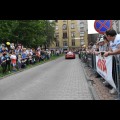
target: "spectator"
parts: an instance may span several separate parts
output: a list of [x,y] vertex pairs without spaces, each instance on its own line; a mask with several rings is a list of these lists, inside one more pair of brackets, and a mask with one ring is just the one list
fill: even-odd
[[16,58],[17,56],[17,59],[20,52],[18,51],[20,51],[18,47],[15,49]]
[[[103,55],[104,53],[103,52],[107,51],[107,47],[105,42],[103,38],[100,39],[100,41],[97,43],[99,47],[99,51],[95,51],[95,54],[98,55],[99,53]],[[103,53],[103,54],[102,53]]]
[[106,48],[106,51],[109,51],[109,48],[110,44],[106,36],[104,35],[103,37]]
[[51,51],[49,49],[48,52],[48,56],[50,60],[51,55]]
[[0,53],[0,66],[2,62],[1,60],[2,54],[3,53]]
[[47,55],[47,59],[50,59],[51,51],[49,50],[46,51]]
[[6,71],[8,68],[9,74],[11,70],[11,68],[10,70],[11,66],[11,61],[10,56],[8,52],[7,51],[5,56],[6,58]]
[[5,55],[4,51],[1,57],[1,61],[2,73],[5,74],[6,70],[6,56],[5,58],[6,53]]
[[36,51],[36,61],[39,61],[40,63],[40,50],[38,48]]
[[16,68],[16,62],[17,58],[14,51],[13,53],[12,51],[12,55],[10,56],[11,60],[11,63],[13,67],[13,71],[14,71],[18,70]]
[[22,63],[21,65],[22,59],[21,54],[19,54],[18,57],[18,61],[17,62],[19,71],[21,68]]
[[26,59],[27,55],[26,56],[26,52],[24,48],[22,51],[22,59]]
[[45,51],[43,50],[41,50],[41,60],[45,61],[46,57]]
[[[110,43],[110,46],[109,51],[105,52],[104,56],[107,57],[110,55],[116,55],[120,54],[120,35],[116,33],[116,31],[112,29],[111,30],[107,30],[105,34],[106,34],[106,37]],[[111,91],[110,89],[110,93],[112,94],[116,93],[116,89],[114,87]]]
[[33,64],[32,61],[33,63],[32,59],[32,56],[29,52],[29,63],[32,64]]
[[109,42],[110,40],[110,47],[109,51],[104,54],[105,58],[106,57],[110,55],[115,55],[120,54],[120,35],[115,32],[117,31],[113,30],[110,30],[106,31],[106,36],[108,40]]
[[59,56],[60,52],[59,50],[56,50],[56,55]]
[[2,45],[0,45],[0,53],[2,53]]

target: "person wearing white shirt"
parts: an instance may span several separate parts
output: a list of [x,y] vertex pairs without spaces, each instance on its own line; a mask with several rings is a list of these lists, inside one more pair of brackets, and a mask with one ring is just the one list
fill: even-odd
[[[105,35],[110,43],[110,47],[108,52],[105,52],[104,56],[107,57],[110,55],[116,55],[120,54],[120,35],[116,33],[116,31],[112,29],[108,30],[107,30],[105,34]],[[116,91],[114,88],[109,92],[112,94],[114,94]]]
[[106,32],[106,36],[107,38],[110,42],[110,47],[109,51],[104,54],[105,58],[106,57],[110,55],[115,55],[120,54],[120,35],[116,33],[116,31],[112,29],[113,30],[107,30]]

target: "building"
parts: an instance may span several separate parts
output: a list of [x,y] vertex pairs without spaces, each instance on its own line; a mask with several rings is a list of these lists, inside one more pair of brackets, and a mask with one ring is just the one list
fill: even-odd
[[83,45],[88,46],[88,24],[87,20],[78,20],[78,23],[80,31],[79,30],[80,34],[80,45],[82,48]]
[[113,21],[113,25],[112,26],[114,30],[116,30],[117,33],[120,34],[120,20],[113,20],[112,23]]
[[61,48],[61,49],[65,50],[66,49],[79,49],[81,46],[86,45],[88,44],[87,39],[88,38],[87,35],[88,28],[87,24],[87,20],[79,21],[81,20],[55,20],[56,24],[55,33],[55,37],[56,41],[55,39],[56,42],[53,43],[50,48],[57,49]]
[[91,43],[94,44],[98,41],[99,41],[100,36],[101,37],[99,33],[94,33],[96,34],[88,34],[88,42],[89,46]]

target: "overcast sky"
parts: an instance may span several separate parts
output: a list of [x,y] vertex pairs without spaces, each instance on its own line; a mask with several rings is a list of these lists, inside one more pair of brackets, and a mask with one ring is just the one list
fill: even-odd
[[96,20],[88,20],[88,34],[91,34],[98,33],[94,28],[94,21]]

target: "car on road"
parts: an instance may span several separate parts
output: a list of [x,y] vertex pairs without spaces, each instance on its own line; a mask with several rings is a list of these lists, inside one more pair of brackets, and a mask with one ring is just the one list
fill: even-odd
[[65,59],[75,59],[75,53],[71,51],[67,52],[65,55]]

